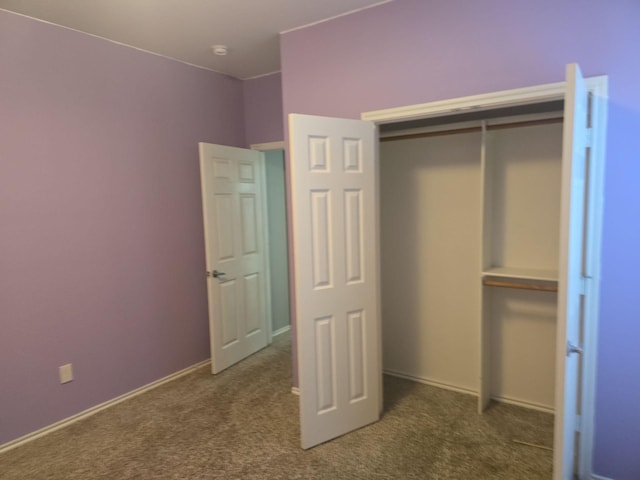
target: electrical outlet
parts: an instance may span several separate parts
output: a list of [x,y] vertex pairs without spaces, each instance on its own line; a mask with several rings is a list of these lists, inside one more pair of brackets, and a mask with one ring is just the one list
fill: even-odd
[[59,367],[59,373],[60,383],[63,384],[73,381],[73,377],[72,364],[70,363],[66,364]]

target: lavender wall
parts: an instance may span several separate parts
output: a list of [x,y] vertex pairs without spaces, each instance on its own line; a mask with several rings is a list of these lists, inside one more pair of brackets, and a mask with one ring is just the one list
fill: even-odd
[[253,144],[281,141],[285,138],[283,126],[281,76],[280,72],[269,75],[243,81],[244,95],[244,111],[246,138],[246,146]]
[[637,407],[640,403],[640,349],[637,345],[640,329],[636,272],[640,271],[640,158],[640,89],[638,83],[640,68],[636,51],[640,41],[640,3],[636,0],[485,0],[481,1],[455,0],[444,2],[417,0],[396,0],[388,4],[283,35],[281,39],[284,115],[292,112],[358,118],[361,112],[534,85],[562,81],[566,63],[578,62],[587,76],[609,74],[610,84],[603,261],[596,424],[595,472],[619,480],[640,478],[640,418]]
[[[0,11],[0,444],[6,442],[177,371],[209,357],[202,223],[197,142],[204,141],[243,146],[242,82],[68,30]],[[63,386],[58,383],[58,365],[72,362],[76,380]]]

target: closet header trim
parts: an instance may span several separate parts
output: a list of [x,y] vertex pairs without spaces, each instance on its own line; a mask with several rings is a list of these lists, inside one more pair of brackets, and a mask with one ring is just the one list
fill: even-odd
[[524,105],[564,99],[566,89],[565,82],[523,88],[446,100],[401,107],[366,112],[361,115],[361,119],[375,122],[379,124],[451,114],[492,109],[504,107]]
[[[422,138],[429,137],[477,132],[482,132],[482,126],[454,128],[445,130],[439,130],[427,132],[423,132],[408,134],[401,134],[395,135],[391,134],[380,138],[380,142]],[[562,123],[564,119],[561,117],[550,118],[537,120],[524,120],[520,122],[514,122],[490,125],[486,125],[486,131],[532,126]]]

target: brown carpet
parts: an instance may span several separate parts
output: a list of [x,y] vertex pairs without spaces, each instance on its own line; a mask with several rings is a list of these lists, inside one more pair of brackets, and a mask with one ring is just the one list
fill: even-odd
[[382,420],[377,423],[307,451],[299,447],[298,398],[291,393],[291,355],[288,335],[280,335],[271,346],[215,377],[204,368],[51,434],[0,455],[0,476],[1,480],[178,479],[487,479],[531,480],[551,478],[552,452],[542,449],[516,444],[513,439],[550,446],[552,439],[553,417],[549,415],[508,405],[495,405],[484,415],[476,415],[476,398],[391,377],[385,377],[385,409]]

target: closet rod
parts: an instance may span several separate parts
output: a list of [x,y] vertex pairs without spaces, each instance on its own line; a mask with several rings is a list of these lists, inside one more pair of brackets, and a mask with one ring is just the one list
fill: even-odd
[[524,283],[520,282],[504,281],[493,280],[487,279],[483,279],[483,285],[492,287],[496,287],[518,289],[531,290],[547,292],[557,292],[558,290],[557,285],[539,284]]
[[[402,134],[394,136],[387,136],[379,138],[381,142],[431,137],[466,133],[481,132],[483,127],[479,126],[475,127],[466,127],[462,128],[410,134]],[[556,117],[546,119],[532,120],[517,122],[513,122],[501,124],[487,125],[486,129],[489,131],[492,130],[498,130],[512,128],[560,123],[563,121],[563,117]]]

